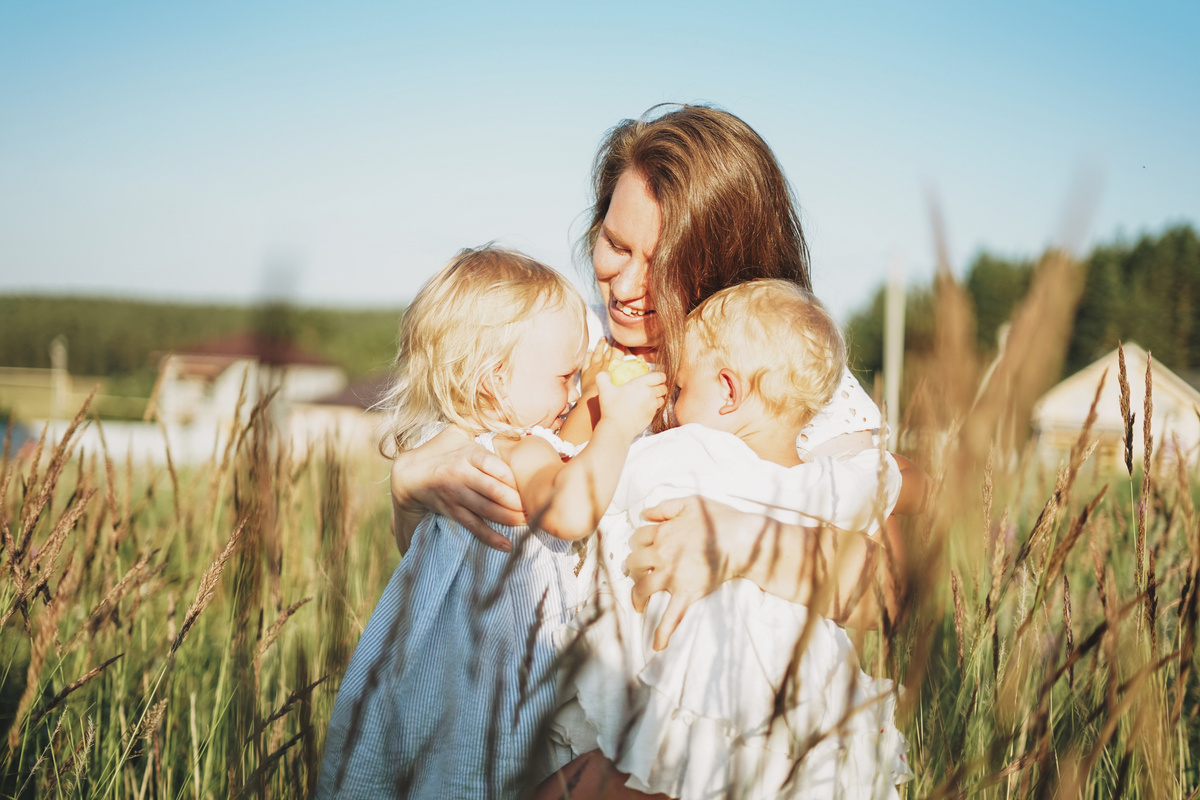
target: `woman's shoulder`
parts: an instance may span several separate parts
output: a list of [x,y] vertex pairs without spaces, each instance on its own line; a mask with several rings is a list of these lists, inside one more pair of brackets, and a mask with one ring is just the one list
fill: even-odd
[[864,432],[877,438],[882,426],[879,409],[847,367],[840,383],[831,399],[801,432],[797,444],[802,454],[812,451],[822,444],[840,435]]

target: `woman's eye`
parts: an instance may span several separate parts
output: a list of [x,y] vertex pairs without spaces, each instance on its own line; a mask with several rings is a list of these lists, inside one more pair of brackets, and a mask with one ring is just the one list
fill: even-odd
[[630,251],[626,248],[619,246],[613,241],[609,235],[605,234],[605,239],[611,249],[616,253],[622,255],[628,255]]

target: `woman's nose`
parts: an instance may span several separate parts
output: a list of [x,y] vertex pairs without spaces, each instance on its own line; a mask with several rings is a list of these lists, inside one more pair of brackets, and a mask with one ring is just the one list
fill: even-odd
[[646,262],[639,259],[628,259],[611,282],[612,292],[617,299],[623,302],[641,299],[648,294],[648,266]]

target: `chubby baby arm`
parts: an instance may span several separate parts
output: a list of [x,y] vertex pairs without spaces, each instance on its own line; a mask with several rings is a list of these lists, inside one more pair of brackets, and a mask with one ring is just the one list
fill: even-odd
[[564,464],[548,443],[534,437],[527,437],[502,450],[513,471],[526,513],[532,525],[555,537],[570,540],[580,539],[591,533],[611,501],[630,445],[646,428],[665,400],[665,377],[660,373],[650,373],[619,387],[613,385],[607,374],[601,373],[597,380],[601,415],[588,444],[580,454]]
[[606,371],[616,351],[602,338],[591,353],[580,375],[580,397],[565,419],[559,434],[562,439],[572,444],[579,445],[589,441],[600,418],[600,407],[596,379],[600,373]]

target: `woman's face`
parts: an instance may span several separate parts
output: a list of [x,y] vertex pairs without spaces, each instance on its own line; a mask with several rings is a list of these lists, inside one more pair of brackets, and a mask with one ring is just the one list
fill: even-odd
[[615,341],[631,352],[650,357],[662,341],[662,332],[653,301],[649,294],[648,271],[661,231],[661,214],[657,203],[641,175],[628,169],[619,179],[593,251],[593,266],[605,305],[611,334]]

